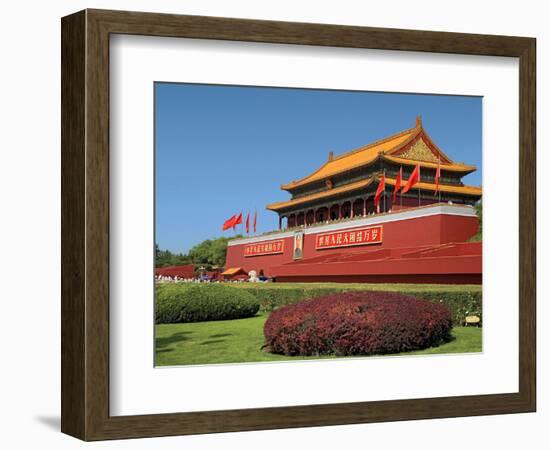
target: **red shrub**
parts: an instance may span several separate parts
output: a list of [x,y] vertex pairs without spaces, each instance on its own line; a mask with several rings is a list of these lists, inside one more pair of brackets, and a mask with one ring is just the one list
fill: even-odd
[[346,292],[317,298],[282,307],[271,313],[264,326],[264,333],[266,344],[271,352],[289,355],[317,355],[321,354],[358,355],[393,353],[416,350],[438,345],[449,340],[452,326],[451,314],[445,306],[398,293],[397,292]]

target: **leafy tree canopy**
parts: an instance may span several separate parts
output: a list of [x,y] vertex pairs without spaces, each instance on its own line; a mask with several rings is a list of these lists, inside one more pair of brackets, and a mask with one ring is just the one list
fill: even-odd
[[186,255],[173,253],[168,250],[160,250],[157,244],[155,247],[156,254],[155,261],[155,267],[161,267],[179,265],[184,265],[192,263],[191,259]]
[[475,204],[475,207],[476,213],[478,217],[479,223],[479,227],[478,232],[469,240],[473,242],[481,241],[482,239],[482,200],[479,200],[479,202]]
[[483,232],[482,231],[482,200],[480,199],[478,203],[475,204],[476,213],[479,219],[479,233]]
[[176,254],[172,253],[168,250],[161,250],[156,245],[156,267],[160,267],[173,265],[194,264],[198,266],[203,266],[207,269],[214,267],[223,267],[225,263],[228,241],[237,237],[243,237],[240,235],[231,238],[225,237],[221,237],[213,239],[208,239],[192,247],[187,254]]

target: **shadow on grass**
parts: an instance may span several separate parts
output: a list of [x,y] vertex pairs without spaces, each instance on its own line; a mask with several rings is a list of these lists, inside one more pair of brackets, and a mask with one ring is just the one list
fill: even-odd
[[157,354],[164,353],[172,352],[175,350],[172,348],[166,348],[162,349],[157,349],[156,352]]
[[209,338],[220,338],[225,337],[232,336],[232,333],[223,333],[219,334],[214,334],[209,336]]
[[225,342],[227,340],[223,339],[219,339],[215,340],[209,340],[201,342],[199,345],[208,345]]
[[166,337],[157,337],[155,341],[157,350],[170,346],[170,345],[185,341],[191,339],[186,335],[194,333],[190,331],[184,331],[182,332],[178,332]]

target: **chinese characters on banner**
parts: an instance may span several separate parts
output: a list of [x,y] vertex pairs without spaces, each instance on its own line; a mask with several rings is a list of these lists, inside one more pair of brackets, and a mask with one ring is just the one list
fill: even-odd
[[383,226],[374,226],[342,231],[320,234],[316,236],[316,250],[331,248],[365,245],[380,243],[382,242],[382,236]]
[[270,241],[252,244],[246,245],[244,248],[244,256],[247,257],[283,253],[284,245],[284,240],[276,240],[274,241]]

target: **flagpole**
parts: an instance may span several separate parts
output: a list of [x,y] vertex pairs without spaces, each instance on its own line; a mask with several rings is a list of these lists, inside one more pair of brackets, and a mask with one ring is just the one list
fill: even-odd
[[[403,188],[400,188],[399,191],[399,202],[400,208],[398,209],[403,209]],[[399,169],[401,174],[401,178],[403,178],[403,167],[402,165]],[[401,182],[403,182],[402,180]]]
[[[418,187],[419,206],[420,208],[421,204],[421,196],[420,187]],[[420,169],[419,165],[417,165],[418,169],[418,183],[422,182],[421,181]]]
[[[402,189],[400,186],[400,209],[402,209],[402,202],[403,198]],[[400,185],[402,182],[402,165],[400,168]]]
[[387,212],[386,199],[385,179],[386,170],[385,167],[383,171],[384,183],[384,193],[383,191],[384,199],[384,213]]
[[439,203],[441,203],[441,190],[439,185],[441,176],[440,167],[440,161],[441,159],[439,155],[438,160],[438,165],[436,173],[438,194]]

